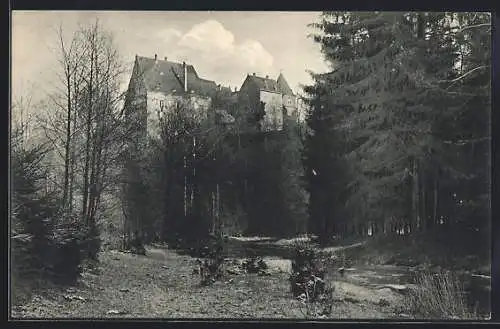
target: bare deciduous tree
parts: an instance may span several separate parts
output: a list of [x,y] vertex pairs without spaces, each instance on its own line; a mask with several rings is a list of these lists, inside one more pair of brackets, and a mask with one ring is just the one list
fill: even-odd
[[119,160],[120,153],[124,146],[126,133],[122,128],[123,111],[119,110],[122,98],[119,88],[120,76],[124,70],[111,34],[103,30],[97,19],[92,25],[80,27],[72,36],[69,42],[65,40],[62,25],[57,32],[59,56],[59,87],[57,92],[49,95],[50,107],[38,119],[47,139],[51,142],[55,155],[61,160],[62,181],[61,188],[63,208],[73,213],[75,201],[79,200],[79,211],[83,220],[89,223],[97,219],[103,193],[114,188],[119,182],[114,178],[120,165]]

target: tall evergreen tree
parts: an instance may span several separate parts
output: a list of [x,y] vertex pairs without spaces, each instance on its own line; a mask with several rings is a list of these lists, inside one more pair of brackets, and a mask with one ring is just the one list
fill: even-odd
[[[311,196],[310,207],[314,222],[335,222],[331,217],[342,208],[349,213],[349,222],[361,228],[351,230],[365,234],[368,224],[376,231],[383,224],[390,230],[408,232],[424,228],[437,222],[442,205],[438,200],[443,191],[438,181],[443,172],[466,173],[453,167],[465,161],[453,161],[451,155],[458,150],[448,147],[450,135],[464,136],[464,129],[449,123],[459,121],[459,117],[466,113],[463,104],[477,98],[475,92],[454,91],[453,86],[465,77],[457,69],[457,62],[465,63],[464,48],[473,49],[460,41],[458,34],[463,33],[460,16],[444,13],[340,13],[323,13],[321,22],[313,25],[321,31],[314,38],[320,43],[326,60],[332,64],[332,72],[314,76],[316,84],[305,89],[310,97],[311,112],[308,117],[308,124],[312,133],[309,137],[305,154],[308,170]],[[321,164],[330,170],[342,161],[343,175],[315,179],[318,172],[317,167]],[[332,198],[334,182],[343,186],[339,189],[348,193],[344,204],[341,198]],[[473,64],[466,76],[489,66],[487,56],[479,57],[482,65]],[[484,28],[485,15],[475,15],[472,30]],[[489,50],[484,32],[482,38],[475,42],[477,49]],[[325,207],[321,200],[326,196],[336,208]],[[351,172],[350,183],[340,183],[346,172]],[[468,55],[477,58],[479,51],[469,50]],[[482,87],[482,95],[488,95],[486,88]],[[484,121],[475,120],[484,129]],[[337,152],[332,158],[329,152]]]

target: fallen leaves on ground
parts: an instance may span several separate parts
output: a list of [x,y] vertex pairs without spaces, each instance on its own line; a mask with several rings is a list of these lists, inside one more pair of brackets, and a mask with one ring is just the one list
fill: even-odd
[[[196,260],[188,256],[180,255],[170,250],[154,248],[147,250],[146,256],[114,251],[104,251],[100,257],[100,275],[83,274],[82,282],[76,287],[68,288],[52,287],[42,290],[29,301],[12,309],[12,318],[107,318],[111,317],[134,318],[247,318],[304,318],[299,301],[293,299],[289,289],[288,272],[273,272],[263,276],[256,274],[241,273],[237,276],[226,273],[224,279],[206,287],[200,286],[200,277],[192,273]],[[368,308],[359,303],[335,302],[331,318],[388,318],[392,312],[381,307],[378,299]]]

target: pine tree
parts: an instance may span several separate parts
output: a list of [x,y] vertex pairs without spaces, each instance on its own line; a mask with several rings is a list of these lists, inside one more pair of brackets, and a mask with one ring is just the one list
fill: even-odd
[[281,148],[281,177],[280,190],[283,196],[284,212],[285,222],[284,227],[289,229],[290,233],[298,234],[307,232],[307,225],[308,221],[307,206],[309,197],[304,185],[304,170],[301,159],[301,154],[303,147],[303,142],[299,134],[299,127],[294,123],[290,123],[284,127],[284,144]]
[[321,100],[321,95],[325,93],[327,86],[319,85],[320,81],[317,76],[318,86],[305,89],[311,94],[320,94],[310,101],[310,110],[306,119],[310,133],[306,135],[304,143],[304,165],[307,190],[310,196],[309,201],[309,231],[318,235],[324,243],[332,234],[339,233],[333,225],[342,223],[344,214],[343,195],[346,189],[346,180],[348,176],[345,164],[342,158],[345,140],[339,131],[335,129],[336,124],[343,116],[342,108],[325,105]]
[[[320,23],[312,25],[321,31],[314,39],[321,44],[326,60],[332,64],[332,72],[315,76],[316,84],[306,89],[310,96],[311,111],[307,121],[312,134],[308,138],[307,149],[305,153],[309,176],[311,199],[310,203],[313,222],[335,213],[322,205],[321,198],[333,190],[333,182],[339,182],[340,178],[333,176],[327,180],[331,184],[319,193],[321,183],[326,186],[325,179],[313,179],[318,170],[312,171],[321,162],[326,169],[332,167],[344,159],[343,172],[351,172],[350,181],[343,189],[348,195],[345,206],[330,194],[328,199],[337,201],[337,209],[344,207],[349,211],[351,224],[360,224],[362,235],[369,224],[375,230],[392,218],[389,230],[410,232],[436,222],[438,215],[439,197],[442,193],[442,187],[436,186],[442,172],[458,172],[449,157],[452,153],[447,148],[448,132],[460,135],[465,131],[457,126],[446,127],[446,123],[463,111],[462,104],[471,99],[466,93],[452,91],[451,86],[460,78],[456,66],[460,45],[453,23],[457,21],[452,14],[438,13],[324,13]],[[484,39],[480,42],[483,50],[488,48]],[[335,155],[329,159],[330,152],[336,151]],[[333,145],[334,135],[337,145]]]
[[[443,116],[436,123],[436,129],[439,133],[442,140],[443,150],[440,160],[442,185],[440,210],[442,217],[442,221],[448,228],[455,227],[459,232],[459,236],[466,237],[477,241],[476,235],[471,233],[489,234],[490,185],[491,155],[490,144],[491,92],[490,88],[491,76],[491,16],[487,13],[460,13],[452,16],[455,24],[453,35],[454,41],[457,46],[459,59],[455,66],[456,76],[441,82],[442,88],[459,99],[461,103],[450,110],[447,116]],[[487,244],[488,239],[478,238]],[[477,245],[477,243],[468,244],[462,243],[462,245]],[[462,234],[465,230],[466,235]]]

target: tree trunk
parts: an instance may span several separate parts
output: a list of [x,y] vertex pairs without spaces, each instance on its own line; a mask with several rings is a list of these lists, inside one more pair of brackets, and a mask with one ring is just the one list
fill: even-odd
[[197,167],[196,158],[196,137],[194,136],[192,140],[193,146],[193,150],[192,155],[193,163],[192,168],[193,166],[192,174],[193,184],[193,188],[191,194],[191,205],[196,204],[197,208],[196,212],[197,216],[202,216],[200,204],[195,203],[201,201],[199,200],[195,200],[195,198],[200,196],[199,193],[199,188],[196,175],[196,165]]
[[[77,123],[76,116],[75,114],[72,118],[73,132],[73,137],[72,135],[73,142],[71,146],[70,172],[69,193],[69,198],[68,196],[69,202],[69,212],[73,214],[73,204],[74,196],[73,198],[74,188],[75,171],[76,157],[76,149],[75,151],[76,143],[76,127]],[[76,100],[77,99],[75,96],[75,109],[77,109],[78,104]],[[76,91],[75,89],[76,94],[78,94]]]
[[[94,220],[96,201],[96,193],[98,177],[98,166],[97,159],[99,151],[100,145],[99,137],[97,131],[94,131],[92,141],[90,166],[89,189],[89,193],[87,215],[90,221]],[[96,129],[99,125],[99,118],[96,124]]]
[[420,210],[421,216],[420,222],[419,224],[418,231],[422,232],[426,230],[426,224],[428,219],[427,208],[428,200],[426,191],[427,187],[427,182],[428,176],[426,171],[425,170],[421,170],[420,179],[420,191],[421,195],[420,199],[421,203],[421,212]]
[[65,149],[64,170],[64,177],[63,200],[63,207],[66,208],[68,207],[68,201],[69,177],[70,167],[71,129],[72,118],[71,93],[71,75],[69,66],[69,62],[66,66],[66,77],[67,99],[66,129]]
[[96,173],[97,169],[96,166],[97,150],[97,146],[98,142],[97,141],[96,132],[92,133],[91,152],[90,166],[89,164],[90,170],[88,190],[88,203],[86,215],[89,221],[93,221],[93,210],[95,201],[96,179],[97,181]]
[[215,211],[216,213],[216,198],[215,194],[217,194],[213,191],[211,192],[212,216],[212,233],[214,233],[215,232],[216,222],[217,221]]
[[95,49],[94,38],[93,33],[90,48],[91,46],[91,58],[90,73],[88,89],[88,98],[86,124],[86,131],[85,135],[86,139],[85,152],[85,159],[83,181],[83,188],[82,195],[83,193],[82,212],[82,217],[86,219],[87,225],[89,220],[87,215],[89,182],[89,175],[91,139],[91,123],[93,108],[93,98],[94,60],[94,53]]
[[79,95],[81,95],[80,86],[82,82],[81,69],[80,73],[77,77],[76,72],[75,72],[73,80],[73,90],[74,100],[73,109],[74,113],[72,117],[72,126],[73,124],[72,133],[71,158],[70,169],[69,197],[69,212],[73,214],[74,204],[75,174],[76,161],[77,155],[76,150],[76,146],[78,142],[77,127],[79,120],[78,113],[81,109],[80,107],[81,105],[79,101]]
[[95,78],[97,90],[96,91],[96,114],[94,120],[95,123],[92,123],[93,130],[91,133],[91,150],[89,186],[89,196],[87,214],[89,221],[94,221],[96,202],[96,192],[98,181],[98,158],[101,148],[101,140],[102,134],[101,130],[103,122],[103,112],[106,111],[106,106],[103,102],[103,95],[101,89],[102,82],[99,81],[100,74],[99,65],[99,54],[96,54],[95,59]]
[[183,173],[184,177],[184,193],[183,197],[184,211],[184,217],[187,217],[187,162],[185,154],[183,158],[184,164],[184,169]]
[[417,14],[417,39],[424,39],[425,33],[425,25],[426,25],[424,13],[421,12]]
[[433,206],[433,213],[431,225],[433,226],[437,224],[438,220],[438,216],[439,196],[439,170],[436,170],[436,175],[434,178],[433,195],[434,199]]
[[215,212],[217,223],[221,224],[220,213],[220,196],[219,183],[217,183],[216,186],[216,214]]
[[175,211],[173,211],[175,206],[172,197],[172,188],[176,183],[173,177],[173,165],[174,167],[172,151],[170,150],[165,150],[165,159],[164,168],[166,168],[164,175],[163,186],[165,187],[164,194],[165,200],[164,205],[164,209],[165,215],[163,220],[162,231],[162,240],[167,241],[169,236],[169,232],[173,227],[172,222],[173,224],[172,218],[176,217],[175,216]]
[[420,215],[419,211],[420,206],[419,191],[419,168],[417,160],[413,158],[412,164],[413,168],[412,169],[412,216],[410,216],[409,227],[415,227],[419,224],[420,220]]
[[102,190],[102,186],[103,182],[106,172],[106,152],[102,160],[104,148],[103,142],[104,136],[104,125],[105,119],[102,120],[100,120],[101,124],[101,131],[99,139],[95,146],[97,155],[95,161],[95,166],[94,179],[91,191],[92,201],[90,211],[91,211],[90,216],[91,220],[95,220],[96,216],[100,203]]

